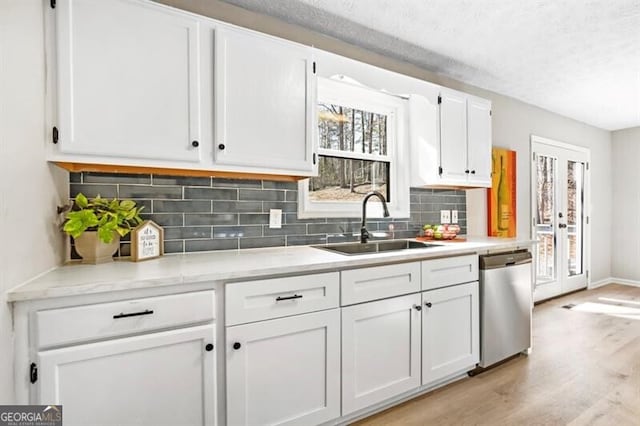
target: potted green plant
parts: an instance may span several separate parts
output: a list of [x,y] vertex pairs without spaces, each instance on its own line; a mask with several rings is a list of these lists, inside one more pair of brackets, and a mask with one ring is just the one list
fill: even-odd
[[121,237],[125,236],[142,221],[139,214],[143,207],[137,207],[135,202],[131,200],[105,199],[98,196],[90,200],[80,192],[67,210],[63,227],[64,232],[74,238],[76,251],[82,258],[82,263],[95,264],[113,261],[112,257],[118,248]]

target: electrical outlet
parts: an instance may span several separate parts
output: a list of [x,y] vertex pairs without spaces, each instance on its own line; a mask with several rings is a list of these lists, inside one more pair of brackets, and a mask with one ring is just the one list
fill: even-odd
[[441,221],[439,221],[443,224],[448,224],[450,223],[451,211],[449,210],[442,210],[440,211],[441,215]]
[[452,210],[451,213],[451,223],[453,224],[457,224],[458,222],[458,211],[456,210]]
[[280,228],[283,226],[281,225],[282,219],[282,210],[280,209],[270,209],[269,224],[269,228]]

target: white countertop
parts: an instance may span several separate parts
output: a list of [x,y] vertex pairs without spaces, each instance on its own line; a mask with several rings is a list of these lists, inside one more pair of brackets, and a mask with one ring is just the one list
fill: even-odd
[[167,255],[160,258],[138,263],[125,260],[99,265],[68,264],[55,269],[7,292],[7,301],[13,302],[154,287],[201,282],[228,281],[284,274],[300,274],[381,264],[417,260],[461,254],[514,249],[520,247],[528,247],[535,242],[530,240],[481,237],[467,237],[467,242],[453,242],[435,241],[440,247],[358,255],[344,255],[308,246],[279,247]]

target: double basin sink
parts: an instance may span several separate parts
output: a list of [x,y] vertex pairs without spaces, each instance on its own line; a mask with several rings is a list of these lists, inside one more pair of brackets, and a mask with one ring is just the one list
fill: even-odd
[[409,240],[386,240],[384,241],[375,241],[364,243],[346,243],[332,244],[320,246],[312,246],[315,248],[321,249],[345,255],[354,255],[380,253],[392,252],[406,250],[432,248],[439,247],[442,245],[425,243]]

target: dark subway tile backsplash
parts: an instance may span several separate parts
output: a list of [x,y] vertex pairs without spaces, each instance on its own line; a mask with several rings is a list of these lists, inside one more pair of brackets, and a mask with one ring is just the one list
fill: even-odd
[[[72,198],[80,192],[90,197],[101,196],[111,198],[134,199],[140,206],[144,206],[142,218],[152,220],[165,228],[165,253],[173,253],[301,245],[316,245],[337,242],[357,241],[360,225],[360,218],[298,218],[298,184],[294,182],[284,182],[219,178],[124,174],[84,172],[70,174],[70,191]],[[369,220],[367,226],[370,231],[385,233],[387,238],[409,238],[417,235],[424,223],[440,223],[440,209],[457,209],[462,233],[466,233],[466,196],[464,191],[412,188],[410,194],[410,219],[385,219],[377,218]],[[269,229],[269,209],[282,209],[282,229]],[[130,251],[130,242],[122,241],[119,255],[128,256]],[[72,246],[72,258],[78,258]]]

